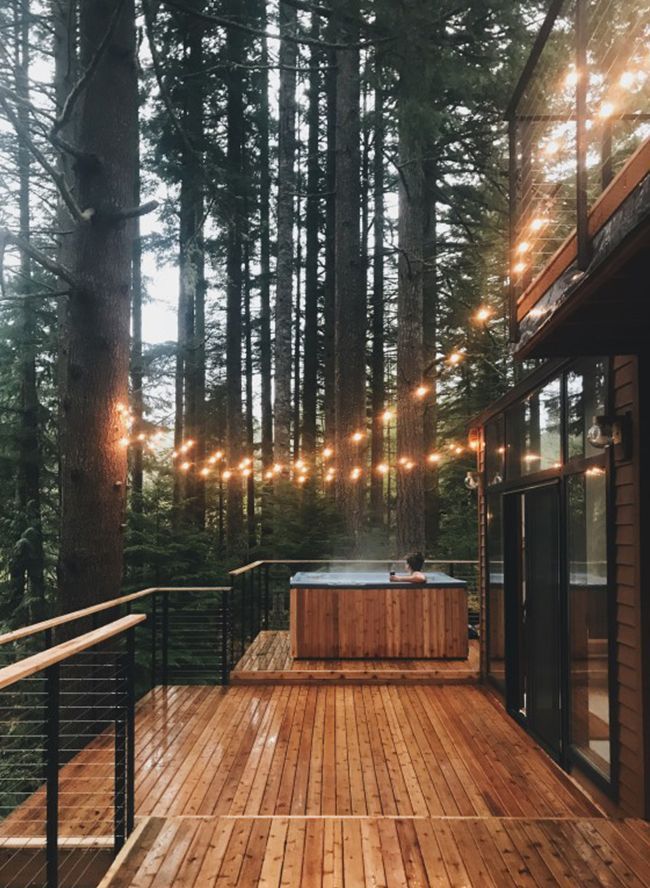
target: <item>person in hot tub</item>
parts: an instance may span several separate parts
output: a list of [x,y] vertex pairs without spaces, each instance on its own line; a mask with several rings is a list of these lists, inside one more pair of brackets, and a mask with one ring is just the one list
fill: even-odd
[[405,564],[410,573],[403,575],[390,573],[390,582],[405,582],[417,584],[426,582],[426,576],[422,571],[425,560],[424,555],[420,552],[409,553],[405,558]]

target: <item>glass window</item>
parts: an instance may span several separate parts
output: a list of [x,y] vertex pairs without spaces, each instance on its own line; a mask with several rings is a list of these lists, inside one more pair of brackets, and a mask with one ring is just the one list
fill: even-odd
[[568,409],[567,432],[567,447],[569,459],[593,456],[601,452],[589,444],[586,439],[587,431],[593,423],[594,416],[606,414],[606,398],[607,376],[606,363],[604,359],[585,359],[567,373],[567,395]]
[[487,548],[488,562],[487,603],[488,625],[488,670],[493,679],[503,688],[505,688],[505,614],[504,581],[502,499],[499,494],[490,494],[487,499]]
[[488,485],[493,485],[501,483],[504,479],[505,451],[504,420],[502,415],[485,425],[485,454],[486,476]]
[[609,779],[611,759],[609,693],[607,554],[606,510],[606,476],[604,468],[594,467],[583,474],[573,475],[568,479],[568,532],[571,716],[572,746],[605,777]]
[[506,421],[507,441],[508,476],[512,479],[552,468],[559,468],[561,464],[561,387],[559,377],[530,395],[508,412]]

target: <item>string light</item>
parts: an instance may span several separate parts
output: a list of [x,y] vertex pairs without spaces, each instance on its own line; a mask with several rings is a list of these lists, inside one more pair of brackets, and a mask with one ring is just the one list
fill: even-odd
[[243,477],[248,477],[250,476],[252,472],[250,468],[246,467],[242,469],[242,473]]
[[568,87],[572,87],[577,85],[580,76],[578,71],[573,67],[565,77],[565,85]]
[[612,116],[615,110],[615,106],[611,102],[603,102],[598,111],[598,116],[602,119],[606,119]]
[[227,481],[231,478],[233,473],[229,470],[225,470],[222,474],[222,478]]
[[457,365],[464,359],[464,354],[459,350],[458,350],[451,353],[448,358],[448,363],[453,366]]
[[334,452],[332,448],[330,447],[325,447],[322,452],[322,455],[324,459],[329,459],[333,456]]
[[364,436],[365,438],[365,433],[361,431],[357,431],[352,434],[351,439],[354,443],[358,443],[363,440]]
[[619,82],[622,87],[628,89],[633,87],[635,82],[635,74],[631,71],[624,71],[619,78]]
[[382,475],[386,475],[388,473],[389,469],[388,465],[385,463],[381,463],[376,466],[376,470],[378,474]]
[[130,443],[130,439],[127,437],[121,437],[119,441],[120,446],[124,448],[128,447]]
[[530,226],[531,231],[535,232],[539,232],[548,222],[547,218],[541,217],[536,217],[531,221]]
[[551,140],[544,146],[543,151],[547,156],[553,156],[559,151],[560,147],[560,143],[556,140]]
[[414,461],[408,460],[404,465],[404,469],[407,471],[411,471],[415,466],[415,465]]
[[527,241],[523,241],[516,247],[518,254],[522,255],[529,251],[531,244]]
[[523,262],[518,262],[513,266],[513,270],[516,274],[520,275],[526,268],[526,264]]
[[183,472],[187,472],[190,468],[191,467],[191,463],[186,461],[182,463],[180,467]]
[[204,467],[201,471],[200,473],[203,477],[207,477],[210,475],[210,471],[209,469]]
[[483,306],[478,309],[474,315],[474,320],[478,323],[485,323],[491,318],[492,312],[490,308],[486,306]]
[[303,485],[306,481],[307,480],[305,475],[300,475],[297,480],[299,484]]
[[429,387],[425,385],[421,384],[415,389],[414,394],[416,398],[421,399],[427,395],[429,391]]
[[395,415],[393,411],[387,408],[382,415],[382,419],[385,424],[387,424],[391,422]]
[[439,463],[441,459],[441,455],[437,453],[433,452],[434,453],[430,453],[427,457],[427,461],[433,464],[435,464]]
[[280,464],[276,463],[273,467],[273,473],[277,475],[277,474],[281,474],[283,470],[283,466]]
[[271,480],[274,476],[273,470],[267,470],[264,474],[264,478],[267,480]]
[[352,481],[356,481],[361,477],[362,471],[359,467],[355,467],[351,470],[350,475],[350,477]]

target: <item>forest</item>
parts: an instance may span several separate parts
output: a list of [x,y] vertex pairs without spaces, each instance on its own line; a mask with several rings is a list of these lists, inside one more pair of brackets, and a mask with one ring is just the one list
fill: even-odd
[[159,583],[219,581],[230,567],[258,558],[397,557],[414,548],[433,558],[472,559],[476,549],[475,443],[467,435],[468,420],[513,383],[506,314],[508,271],[507,135],[503,111],[544,12],[544,3],[500,0],[3,0],[0,13],[0,622],[6,628],[113,597],[121,590]]

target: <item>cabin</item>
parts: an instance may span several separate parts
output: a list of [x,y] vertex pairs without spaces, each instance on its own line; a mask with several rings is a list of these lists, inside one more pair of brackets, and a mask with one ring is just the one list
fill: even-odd
[[[471,423],[478,456],[479,561],[428,562],[422,586],[392,580],[387,562],[256,561],[236,568],[222,586],[149,588],[0,635],[0,887],[113,888],[120,886],[423,886],[647,886],[650,882],[650,583],[648,448],[648,314],[643,304],[650,268],[650,137],[647,17],[624,22],[613,5],[576,2],[553,2],[508,110],[511,156],[511,337],[520,377],[515,387]],[[475,616],[480,639],[466,631]]]
[[585,786],[603,793],[623,815],[650,817],[650,563],[646,540],[649,516],[648,459],[650,314],[646,305],[650,270],[650,131],[648,124],[647,20],[627,21],[631,9],[614,8],[606,21],[600,6],[577,2],[575,19],[566,18],[565,4],[553,4],[509,107],[511,238],[510,330],[514,354],[522,369],[535,366],[504,398],[488,407],[472,424],[480,442],[480,546],[483,644],[481,672],[501,698],[503,707],[568,771]]

